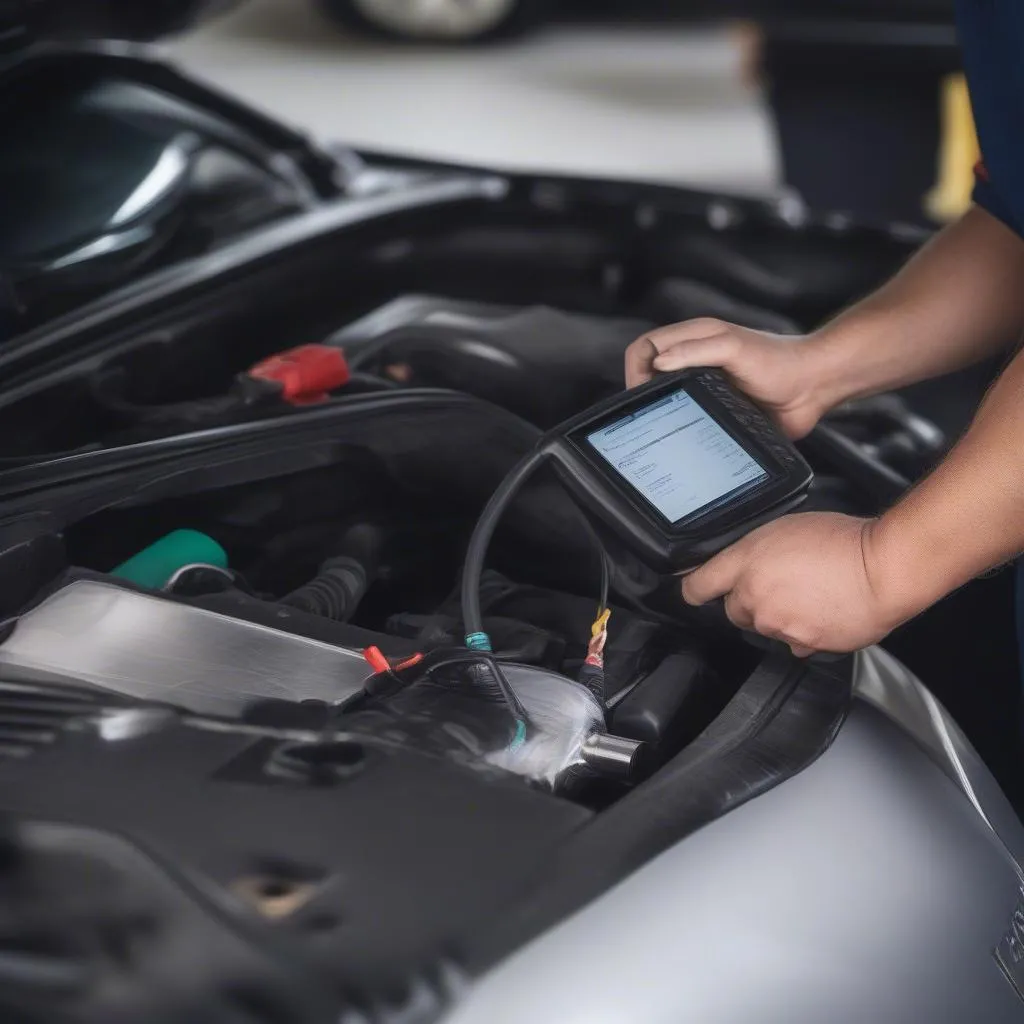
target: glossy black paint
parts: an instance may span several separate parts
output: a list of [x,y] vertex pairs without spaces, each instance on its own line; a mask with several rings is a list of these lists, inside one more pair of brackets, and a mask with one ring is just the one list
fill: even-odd
[[207,89],[197,88],[166,66],[115,45],[54,46],[44,43],[0,59],[0,119],[8,125],[7,143],[0,157],[0,218],[6,227],[0,247],[0,274],[9,297],[11,332],[19,333],[156,270],[219,247],[229,238],[341,194],[343,161],[319,153],[294,134]]
[[148,0],[144,4],[133,0],[5,0],[0,7],[0,52],[26,46],[42,38],[57,37],[112,38],[148,41],[188,28],[204,17],[215,15],[237,4],[240,0]]

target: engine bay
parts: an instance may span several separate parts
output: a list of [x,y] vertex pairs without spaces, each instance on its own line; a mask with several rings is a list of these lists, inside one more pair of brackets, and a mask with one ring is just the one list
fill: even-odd
[[[246,719],[263,703],[303,705],[311,719],[358,696],[375,667],[361,655],[368,648],[399,661],[462,643],[457,588],[464,552],[476,515],[503,476],[545,427],[621,390],[623,351],[656,320],[624,315],[623,302],[593,309],[605,285],[590,283],[586,311],[414,293],[391,298],[294,352],[312,354],[313,362],[282,360],[285,374],[269,380],[244,373],[245,360],[267,354],[260,341],[281,327],[274,319],[248,334],[236,318],[229,337],[212,338],[213,323],[185,322],[154,341],[136,336],[123,354],[109,354],[50,393],[68,418],[81,413],[64,387],[92,402],[90,424],[121,424],[97,443],[130,446],[174,432],[215,429],[266,415],[265,457],[235,485],[224,486],[215,467],[203,470],[201,484],[168,486],[160,500],[101,498],[90,515],[75,515],[60,530],[63,590],[51,579],[0,650],[0,662],[21,673],[106,687],[116,678],[133,698],[183,703],[190,711]],[[608,639],[604,698],[645,725],[612,730],[647,746],[644,761],[672,755],[664,737],[696,736],[757,660],[725,630],[714,659],[705,649],[724,629],[683,606],[676,591],[623,550],[613,550],[611,590],[618,598]],[[599,597],[602,566],[580,528],[580,514],[550,474],[541,474],[499,532],[483,588],[483,610],[501,656],[574,680],[583,666]],[[633,309],[666,319],[717,313],[753,326],[794,332],[796,321],[696,280],[671,279],[656,286]],[[895,398],[865,426],[867,443],[902,454],[907,467],[925,466],[944,439],[939,428],[913,430],[913,417]],[[876,496],[821,460],[808,507],[870,513]],[[702,668],[656,714],[639,705],[638,687],[665,659],[684,657]],[[564,277],[549,280],[547,292],[585,291],[572,277],[594,257],[578,240],[554,251]],[[336,440],[298,456],[284,429],[307,415],[321,416]],[[472,397],[471,409],[446,409],[454,394]],[[199,373],[193,356],[205,345],[207,372]],[[325,644],[346,652],[340,661],[321,654]],[[127,623],[140,625],[136,644],[129,644]],[[286,665],[290,681],[282,692],[278,666]],[[203,635],[205,663],[191,650]],[[255,344],[237,352],[231,341]],[[15,418],[15,403],[0,413]],[[301,387],[289,392],[295,371]]]
[[[193,713],[249,721],[304,721],[307,728],[325,728],[361,714],[367,680],[377,676],[396,684],[422,660],[446,654],[466,687],[471,681],[449,655],[465,634],[457,594],[464,550],[488,485],[501,462],[469,474],[436,451],[406,452],[396,435],[388,458],[388,435],[378,426],[371,446],[333,453],[334,465],[148,502],[136,500],[97,512],[63,530],[64,568],[20,616],[11,636],[0,647],[0,664],[17,677],[83,683],[135,699],[177,706]],[[512,690],[531,689],[549,674],[575,680],[584,664],[601,601],[603,564],[580,526],[580,514],[549,477],[527,491],[500,530],[481,585],[481,609],[498,658],[537,670]],[[599,701],[642,723],[622,734],[654,748],[700,731],[712,711],[710,697],[721,707],[757,655],[732,653],[735,644],[721,642],[713,672],[709,629],[671,614],[678,603],[655,576],[621,551],[612,570],[613,612],[604,659],[606,675]],[[692,679],[674,687],[675,706],[646,714],[639,692],[665,661],[681,657],[701,666]],[[477,715],[486,718],[486,703],[504,704],[503,695],[483,692]],[[577,713],[602,718],[605,709],[585,700]],[[404,469],[415,458],[420,479],[412,480]]]
[[[14,632],[0,647],[0,663],[17,677],[93,686],[122,696],[245,722],[280,715],[314,729],[361,710],[367,678],[396,677],[395,666],[461,645],[463,626],[457,593],[464,552],[476,516],[497,484],[545,428],[621,390],[623,350],[656,322],[715,314],[754,327],[795,334],[798,320],[696,278],[664,278],[631,303],[611,299],[622,285],[586,279],[601,261],[577,238],[543,250],[561,269],[545,283],[512,281],[504,302],[412,292],[391,298],[338,326],[287,328],[261,306],[246,315],[238,304],[130,339],[33,398],[60,409],[58,417],[34,416],[36,432],[14,431],[18,442],[58,451],[80,437],[83,419],[102,434],[76,451],[131,449],[162,437],[263,421],[259,459],[236,474],[208,455],[165,485],[158,476],[125,496],[113,487],[57,523],[60,553],[44,587],[26,587],[8,603]],[[612,612],[601,706],[578,710],[644,750],[629,770],[649,773],[705,729],[756,665],[760,653],[715,619],[683,605],[676,588],[612,545]],[[500,529],[483,583],[483,614],[501,658],[573,681],[585,663],[603,572],[576,509],[550,474],[541,473]],[[929,467],[944,449],[948,430],[917,410],[930,403],[890,395],[838,409],[824,438],[807,442],[816,477],[806,507],[870,515]],[[461,247],[507,260],[533,254],[509,251],[506,228],[501,247],[467,231]],[[583,800],[597,807],[622,793],[622,778],[592,781]],[[538,772],[548,781],[585,762],[582,738],[560,764]],[[509,302],[516,292],[537,287],[566,305]],[[319,339],[268,359],[269,338]],[[8,402],[0,417],[15,427],[28,403]],[[437,247],[465,266],[458,236]],[[416,266],[436,265],[439,251],[427,245]],[[490,734],[466,739],[476,752],[496,742]],[[316,419],[317,443],[293,441]],[[686,682],[663,681],[681,658]],[[515,704],[515,695],[490,693],[481,699]]]
[[[535,438],[536,430],[487,402],[445,392],[387,392],[334,412],[330,429],[216,453],[157,472],[94,482],[22,551],[22,581],[33,596],[8,619],[0,647],[0,803],[11,816],[64,825],[63,865],[35,881],[52,913],[68,909],[57,878],[97,870],[115,855],[95,839],[113,833],[141,846],[121,850],[102,920],[113,941],[140,966],[131,983],[139,999],[168,998],[176,1007],[210,992],[161,990],[149,970],[173,941],[209,942],[210,914],[183,925],[180,906],[204,905],[194,893],[151,905],[139,859],[149,850],[197,875],[244,909],[249,926],[283,936],[356,1007],[405,1006],[420,989],[441,1004],[459,983],[565,913],[563,899],[586,900],[675,838],[748,796],[724,752],[731,742],[745,758],[752,710],[784,701],[793,718],[780,745],[779,779],[820,750],[849,695],[849,667],[797,685],[793,661],[745,644],[720,623],[681,613],[677,594],[617,551],[608,582],[572,503],[544,473],[520,494],[496,532],[480,598],[501,681],[482,676],[478,659],[456,656],[463,630],[456,591],[468,535],[492,489]],[[91,889],[72,923],[60,915],[60,952],[103,971],[109,952],[98,940]],[[603,687],[595,694],[582,675],[604,586],[611,592]],[[575,843],[596,849],[587,874],[551,866]],[[645,823],[669,784],[684,804],[664,827]],[[159,943],[140,933],[131,909],[140,896],[159,921]],[[57,933],[43,924],[32,939],[52,955]],[[814,714],[801,707],[793,688],[816,693]],[[274,978],[246,982],[263,1002]],[[15,914],[13,945],[27,941]]]
[[[590,230],[547,192],[436,232],[417,222],[277,260],[227,287],[129,325],[8,389],[0,402],[7,511],[0,551],[0,806],[27,826],[17,842],[48,853],[33,882],[52,916],[28,931],[15,913],[4,936],[105,971],[127,956],[135,968],[129,998],[195,1019],[213,988],[230,1008],[296,1004],[296,993],[254,953],[284,945],[311,972],[300,988],[307,1000],[324,987],[370,1019],[426,1020],[459,986],[707,822],[802,770],[830,744],[850,702],[851,664],[809,665],[751,642],[715,615],[683,605],[677,588],[610,541],[605,564],[555,474],[539,471],[501,518],[482,577],[481,609],[498,671],[466,655],[458,584],[472,529],[491,494],[548,427],[621,390],[624,348],[651,325],[708,315],[788,335],[808,328],[888,270],[894,254],[855,239],[790,238],[784,252],[755,233],[730,241],[712,225],[640,239],[634,222]],[[871,515],[926,470],[960,429],[982,377],[840,408],[802,450],[816,475],[805,507]],[[947,658],[928,622],[895,645],[907,662]],[[586,670],[604,604],[610,609],[599,690]],[[80,891],[69,924],[67,880],[103,872],[118,864],[105,889]],[[203,974],[194,950],[215,948],[236,974]],[[223,899],[245,925],[241,948],[224,927]],[[978,628],[974,646],[995,650]]]

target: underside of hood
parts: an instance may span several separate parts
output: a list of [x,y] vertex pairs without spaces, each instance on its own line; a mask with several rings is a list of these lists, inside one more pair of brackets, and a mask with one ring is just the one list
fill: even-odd
[[235,4],[237,0],[84,0],[0,0],[0,49],[11,50],[48,36],[66,36],[92,38],[112,38],[148,41],[184,30],[202,18],[224,11]]

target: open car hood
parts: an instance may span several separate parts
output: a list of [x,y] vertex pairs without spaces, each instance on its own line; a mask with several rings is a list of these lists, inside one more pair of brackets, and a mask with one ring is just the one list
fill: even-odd
[[142,4],[134,0],[4,0],[0,5],[0,52],[24,46],[41,38],[55,35],[100,38],[151,40],[186,29],[201,19],[221,12],[236,4],[238,0],[148,0]]
[[[163,268],[215,250],[240,235],[338,197],[344,190],[344,158],[324,152],[303,135],[179,73],[143,46],[129,42],[57,41],[31,30],[9,13],[10,32],[25,43],[0,56],[0,118],[8,127],[0,163],[0,221],[5,225],[0,250],[0,344]],[[201,5],[157,4],[158,10],[185,12]],[[153,20],[138,36],[158,27]]]

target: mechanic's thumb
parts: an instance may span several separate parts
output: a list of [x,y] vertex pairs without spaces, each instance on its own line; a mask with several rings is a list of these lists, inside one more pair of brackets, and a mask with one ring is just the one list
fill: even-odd
[[714,336],[678,342],[656,356],[652,364],[656,372],[668,372],[704,366],[719,367],[729,370],[733,370],[738,347],[735,339],[726,335]]

